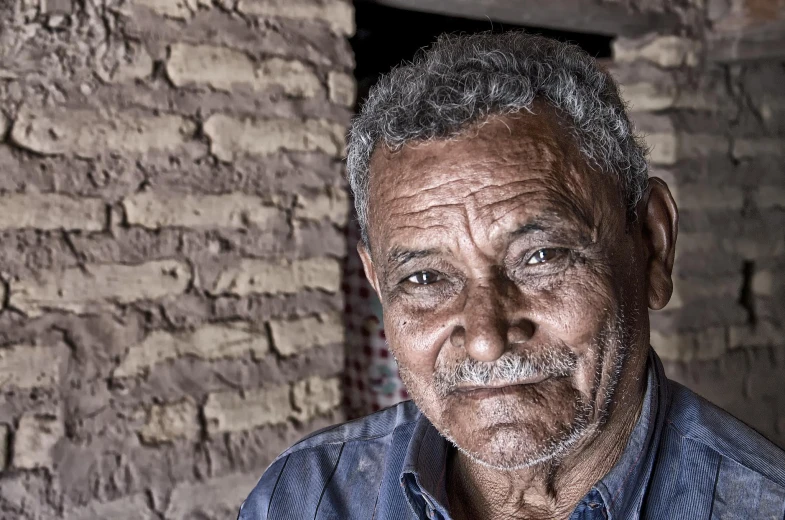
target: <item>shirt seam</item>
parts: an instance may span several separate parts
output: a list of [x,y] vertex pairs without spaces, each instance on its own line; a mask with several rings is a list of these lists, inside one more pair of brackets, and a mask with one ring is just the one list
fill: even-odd
[[667,425],[671,428],[683,439],[687,439],[695,442],[706,448],[722,458],[730,460],[771,483],[781,489],[785,490],[785,485],[770,478],[766,475],[742,462],[730,455],[722,452],[710,445],[696,438],[681,431],[670,418],[666,418]]

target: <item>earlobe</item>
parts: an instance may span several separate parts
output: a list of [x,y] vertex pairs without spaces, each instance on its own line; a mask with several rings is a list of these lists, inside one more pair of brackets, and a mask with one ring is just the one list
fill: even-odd
[[370,252],[363,242],[359,241],[357,244],[357,251],[362,262],[365,275],[371,285],[381,301],[381,294],[379,288],[378,278],[375,271],[375,267],[371,258]]
[[644,238],[648,252],[647,267],[648,306],[655,311],[664,307],[669,301],[673,291],[672,273],[675,255],[675,247],[678,230],[678,211],[667,184],[659,178],[653,177],[649,179],[649,185],[645,200],[645,206],[642,210]]

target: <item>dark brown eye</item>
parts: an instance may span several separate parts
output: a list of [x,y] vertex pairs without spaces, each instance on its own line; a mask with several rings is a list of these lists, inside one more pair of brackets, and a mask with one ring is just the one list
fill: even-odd
[[561,258],[567,252],[561,248],[545,248],[537,251],[532,255],[526,263],[528,265],[532,265],[541,264]]
[[428,285],[439,281],[439,276],[435,273],[427,271],[422,271],[412,275],[407,278],[407,281],[419,285]]

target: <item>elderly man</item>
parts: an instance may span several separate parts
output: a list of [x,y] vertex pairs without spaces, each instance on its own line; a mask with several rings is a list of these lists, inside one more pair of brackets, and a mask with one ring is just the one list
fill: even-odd
[[649,346],[648,309],[661,309],[670,299],[678,213],[666,183],[648,176],[644,147],[634,134],[613,79],[579,48],[523,33],[442,38],[412,63],[395,69],[377,84],[352,126],[347,167],[364,240],[358,247],[367,276],[382,301],[388,342],[413,401],[319,432],[294,445],[273,462],[241,508],[240,519],[633,519],[785,518],[785,454],[748,427],[664,376],[660,362]]

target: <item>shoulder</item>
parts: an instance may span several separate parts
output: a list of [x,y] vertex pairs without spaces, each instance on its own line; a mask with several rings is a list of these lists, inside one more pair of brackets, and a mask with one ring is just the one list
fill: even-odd
[[[288,511],[293,515],[314,514],[319,508],[327,485],[343,479],[351,479],[352,475],[342,475],[346,471],[359,475],[366,472],[359,486],[380,480],[388,450],[405,448],[415,423],[420,417],[420,412],[410,400],[397,405],[356,420],[322,429],[304,438],[278,456],[267,469],[242,506],[238,520],[258,520],[277,517],[274,511]],[[335,475],[339,462],[348,468],[341,470],[341,475]],[[352,486],[357,486],[359,482],[353,482]],[[369,470],[376,474],[367,475]]]
[[659,476],[654,479],[660,483],[655,488],[664,487],[695,503],[707,500],[706,507],[716,511],[720,509],[731,518],[743,513],[748,517],[763,517],[772,512],[776,518],[781,518],[785,507],[785,452],[746,424],[677,383],[669,381],[671,400],[658,456]]

